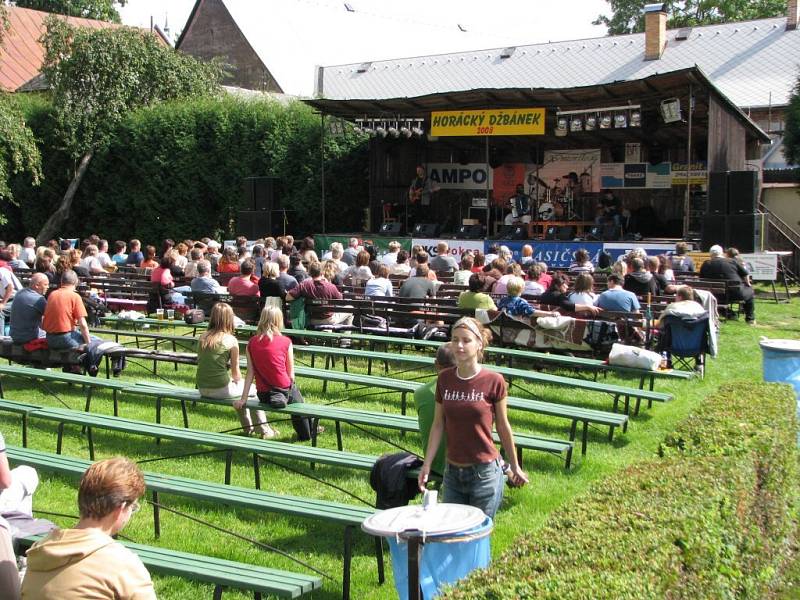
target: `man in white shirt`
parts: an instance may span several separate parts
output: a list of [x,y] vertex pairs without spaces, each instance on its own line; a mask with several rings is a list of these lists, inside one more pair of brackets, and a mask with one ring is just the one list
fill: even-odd
[[10,315],[11,305],[16,292],[23,288],[19,280],[9,268],[4,267],[0,269],[0,293],[2,296],[0,299],[0,334],[5,336],[5,321]]
[[109,245],[107,240],[101,239],[98,243],[98,250],[97,259],[102,267],[105,269],[109,267],[114,267],[116,266],[114,262],[108,253]]
[[24,261],[29,267],[33,267],[35,260],[36,256],[35,245],[35,239],[32,237],[26,237],[23,242],[23,246],[20,253],[20,259]]
[[360,250],[359,242],[358,238],[352,237],[349,241],[349,245],[347,249],[345,249],[343,254],[342,259],[349,267],[355,264],[356,257]]
[[391,241],[388,245],[389,251],[381,258],[381,262],[386,265],[390,267],[397,263],[397,254],[401,248],[401,244],[396,241]]

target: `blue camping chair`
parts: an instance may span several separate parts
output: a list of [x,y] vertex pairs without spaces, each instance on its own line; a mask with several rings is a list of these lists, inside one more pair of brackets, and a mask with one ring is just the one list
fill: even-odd
[[658,345],[658,352],[667,352],[671,367],[694,370],[702,377],[704,376],[705,364],[705,356],[709,351],[709,316],[706,314],[698,317],[682,317],[674,315],[663,316],[660,322],[660,333]]

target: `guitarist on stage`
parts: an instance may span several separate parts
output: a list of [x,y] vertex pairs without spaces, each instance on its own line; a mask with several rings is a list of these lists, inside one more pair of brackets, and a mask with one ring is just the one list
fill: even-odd
[[414,216],[420,212],[418,206],[426,207],[430,206],[432,193],[438,191],[438,187],[433,185],[427,176],[425,166],[419,165],[416,168],[416,176],[412,181],[408,193],[408,200],[409,204],[408,209],[409,216]]

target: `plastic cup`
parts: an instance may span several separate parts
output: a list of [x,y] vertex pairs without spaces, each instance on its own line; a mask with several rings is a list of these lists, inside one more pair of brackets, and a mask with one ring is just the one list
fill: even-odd
[[163,320],[164,318],[164,309],[160,308],[158,309],[156,309],[156,319],[159,320]]
[[166,311],[167,319],[170,320],[174,320],[175,316],[175,310],[173,309],[167,309]]

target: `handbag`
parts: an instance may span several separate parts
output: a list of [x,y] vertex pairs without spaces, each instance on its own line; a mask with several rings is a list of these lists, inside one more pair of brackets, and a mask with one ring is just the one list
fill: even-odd
[[202,323],[205,319],[205,312],[201,309],[196,308],[186,311],[184,318],[185,323],[192,325]]

